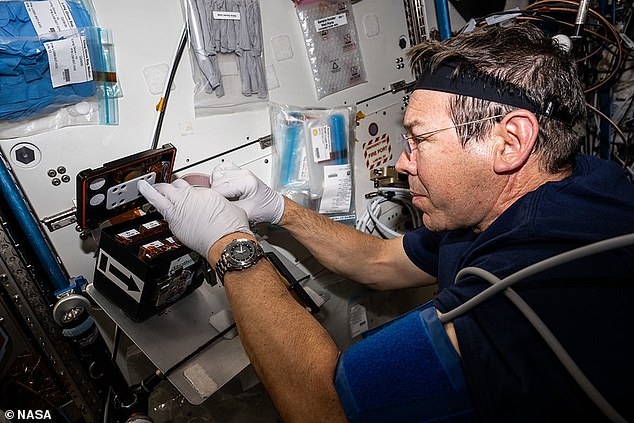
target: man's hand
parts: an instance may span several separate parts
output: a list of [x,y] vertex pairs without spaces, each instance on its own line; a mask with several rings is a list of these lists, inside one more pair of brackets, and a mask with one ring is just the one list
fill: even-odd
[[159,183],[152,186],[142,180],[138,182],[138,190],[157,210],[167,222],[173,234],[183,243],[206,258],[212,245],[223,236],[236,232],[241,232],[251,234],[246,213],[240,208],[232,204],[221,195],[212,189],[194,188],[185,181],[178,179],[171,184]]
[[222,195],[227,198],[237,198],[237,201],[231,202],[246,211],[249,221],[253,223],[268,222],[274,224],[278,224],[282,217],[284,210],[284,200],[281,194],[274,191],[248,170],[244,170],[232,163],[224,162],[216,167],[211,176],[211,187]]

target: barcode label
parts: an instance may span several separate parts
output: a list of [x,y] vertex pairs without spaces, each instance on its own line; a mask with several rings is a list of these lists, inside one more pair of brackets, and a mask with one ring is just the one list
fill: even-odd
[[329,126],[325,125],[312,128],[310,133],[311,135],[311,140],[313,148],[313,159],[315,163],[323,161],[329,160],[332,153],[332,146],[331,131]]
[[90,62],[84,37],[76,35],[71,37],[43,43],[46,49],[48,57],[51,80],[53,88],[70,84],[81,83],[93,80],[91,69]]

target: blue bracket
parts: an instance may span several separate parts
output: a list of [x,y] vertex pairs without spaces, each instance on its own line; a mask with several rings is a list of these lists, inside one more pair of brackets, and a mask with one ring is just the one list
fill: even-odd
[[68,293],[73,293],[81,295],[84,289],[88,282],[83,276],[78,276],[70,278],[68,286],[64,289],[55,291],[54,295],[58,298]]
[[34,218],[10,173],[5,162],[4,157],[0,161],[0,191],[14,214],[20,227],[24,231],[26,238],[32,247],[44,270],[54,287],[56,292],[62,292],[69,289],[69,281],[65,276],[56,258],[52,253],[38,223]]

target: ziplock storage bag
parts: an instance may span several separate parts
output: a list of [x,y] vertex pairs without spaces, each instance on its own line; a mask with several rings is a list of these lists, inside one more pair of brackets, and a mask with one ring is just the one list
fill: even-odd
[[265,71],[260,7],[259,0],[183,0],[184,12],[188,27],[189,42],[193,76],[195,85],[194,100],[196,116],[200,116],[263,109],[267,107],[268,93]]
[[[0,120],[3,124],[0,137],[22,136],[66,126],[64,120],[54,114],[62,107],[83,102],[88,103],[77,109],[80,115],[87,115],[91,108],[90,101],[99,102],[105,109],[91,119],[92,123],[115,124],[114,106],[110,100],[121,95],[114,70],[114,60],[109,33],[92,25],[96,21],[89,11],[92,7],[78,1],[54,0],[37,1],[0,1]],[[40,121],[42,117],[47,117],[48,122]]]
[[354,223],[355,215],[353,169],[352,165],[355,109],[351,107],[338,107],[327,109],[312,109],[271,103],[270,108],[272,132],[272,188],[304,206],[336,220]]
[[326,96],[367,81],[359,46],[357,32],[350,0],[305,0],[296,2],[296,10],[305,40],[309,60],[315,83],[317,98],[320,99]]

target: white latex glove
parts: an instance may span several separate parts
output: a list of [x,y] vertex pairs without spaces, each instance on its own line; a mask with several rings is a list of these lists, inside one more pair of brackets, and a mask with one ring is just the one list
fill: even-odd
[[249,221],[253,223],[268,222],[274,224],[278,224],[282,217],[284,210],[284,200],[281,194],[274,191],[253,174],[251,171],[242,169],[230,162],[223,162],[215,168],[211,176],[211,187],[222,195],[227,198],[238,198],[238,200],[231,202],[246,211]]
[[226,235],[235,232],[240,232],[251,234],[246,213],[240,208],[232,204],[221,195],[212,189],[194,188],[185,181],[179,179],[170,184],[160,183],[151,186],[146,181],[140,180],[137,185],[139,192],[154,206],[167,222],[173,234],[183,243],[206,258],[209,250],[217,240]]

